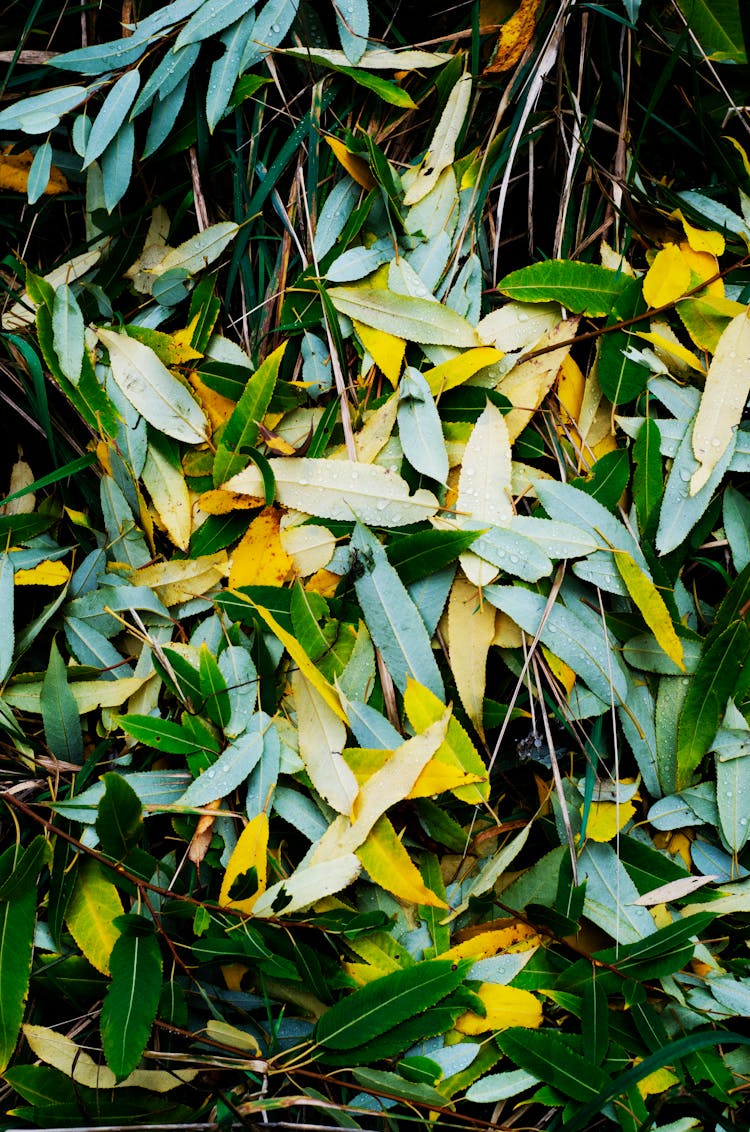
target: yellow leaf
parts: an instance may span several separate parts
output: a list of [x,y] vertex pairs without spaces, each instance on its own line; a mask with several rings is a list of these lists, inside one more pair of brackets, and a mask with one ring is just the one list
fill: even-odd
[[677,341],[673,342],[657,332],[644,332],[634,331],[633,333],[638,337],[653,344],[661,353],[674,357],[692,369],[702,374],[705,370],[693,353]]
[[580,319],[574,318],[561,322],[551,330],[545,332],[535,345],[536,350],[559,344],[559,348],[532,358],[515,366],[509,373],[502,378],[497,387],[498,391],[508,398],[515,408],[504,417],[511,443],[523,431],[549,392],[565,359],[568,355]]
[[360,789],[355,802],[352,821],[341,815],[334,820],[306,860],[307,868],[337,863],[354,854],[366,838],[378,819],[390,806],[402,801],[407,797],[422,770],[444,741],[450,716],[450,709],[445,709],[440,718],[423,732],[407,740],[394,750],[382,768],[366,781]]
[[356,854],[374,882],[405,902],[443,908],[448,906],[436,894],[426,887],[418,870],[412,861],[388,818],[383,815],[378,819],[365,840],[356,850]]
[[359,790],[356,778],[341,754],[346,740],[346,727],[340,715],[334,711],[327,701],[302,671],[297,670],[292,673],[291,683],[297,717],[299,752],[314,788],[337,812],[350,815]]
[[[679,219],[683,227],[688,245],[696,252],[707,252],[714,256],[719,256],[723,254],[725,249],[725,240],[722,234],[716,231],[704,231],[693,226],[685,217],[680,209],[671,214],[674,218]],[[744,157],[744,150],[735,142]]]
[[723,332],[707,374],[703,393],[693,429],[692,440],[693,452],[700,465],[693,475],[690,484],[690,492],[693,496],[708,480],[713,470],[720,461],[741,421],[750,390],[750,319],[747,310],[734,318]]
[[[635,812],[635,807],[632,802],[621,803],[618,805],[614,802],[604,801],[600,802],[592,802],[588,816],[585,834],[587,841],[602,842],[607,842],[613,839],[619,831],[623,829]],[[581,806],[581,814],[584,806]]]
[[455,1029],[464,1034],[476,1035],[492,1031],[503,1030],[510,1027],[539,1028],[543,1020],[541,1002],[530,992],[519,988],[489,983],[481,983],[478,993],[487,1010],[486,1018],[469,1011],[456,1020]]
[[378,368],[382,371],[395,389],[398,383],[405,354],[406,343],[404,339],[373,327],[369,327],[356,320],[352,320],[354,328],[364,347],[369,352]]
[[234,402],[229,398],[225,397],[211,389],[201,379],[197,372],[193,372],[188,375],[189,383],[195,391],[211,425],[212,432],[227,421],[236,407]]
[[692,869],[691,848],[692,841],[689,835],[680,831],[659,831],[653,837],[655,848],[666,850],[672,856],[679,856],[688,872]]
[[263,500],[257,501],[247,495],[233,492],[222,488],[209,490],[201,495],[198,502],[201,510],[206,514],[215,515],[226,514],[239,509],[249,510],[257,508]]
[[376,186],[376,182],[371,173],[368,164],[363,158],[351,153],[340,139],[327,135],[326,140],[337,159],[343,167],[356,182],[368,191]]
[[191,1069],[147,1070],[137,1070],[118,1082],[114,1073],[105,1065],[95,1060],[81,1047],[64,1035],[47,1027],[25,1024],[23,1028],[24,1036],[34,1054],[38,1059],[55,1068],[78,1084],[88,1088],[106,1090],[122,1087],[141,1087],[153,1092],[163,1093],[193,1080],[200,1071]]
[[[171,337],[175,354],[174,364],[179,364],[180,361],[188,361],[195,358],[203,357],[200,351],[196,350],[193,343],[201,316],[198,312],[191,320],[187,326],[172,333]],[[192,352],[188,355],[187,350]]]
[[686,241],[679,245],[681,253],[694,275],[698,275],[698,279],[706,281],[712,279],[712,283],[708,283],[704,293],[724,296],[724,281],[720,278],[715,278],[719,270],[719,265],[716,256],[708,251],[696,250]]
[[433,395],[437,396],[462,384],[481,370],[501,360],[504,353],[493,347],[481,346],[468,349],[454,358],[448,360],[422,373]]
[[567,664],[552,653],[546,646],[542,646],[543,654],[552,673],[565,689],[568,696],[572,690],[576,677],[574,672]]
[[237,1050],[240,1050],[254,1054],[261,1055],[261,1049],[255,1037],[250,1033],[223,1021],[215,1019],[209,1019],[206,1024],[206,1033],[209,1038],[230,1046]]
[[323,569],[331,559],[336,545],[335,537],[326,527],[310,524],[310,525],[282,527],[280,537],[282,548],[291,557],[295,570],[300,577],[306,577]]
[[265,507],[252,521],[242,539],[232,554],[229,581],[230,588],[254,585],[281,586],[287,577],[294,561],[284,548],[280,535],[280,524],[281,514],[277,507]]
[[643,292],[644,298],[650,307],[660,307],[673,303],[689,289],[691,284],[690,267],[677,245],[669,243],[658,252],[643,281]]
[[326,598],[333,597],[341,581],[341,576],[325,569],[316,572],[306,583],[305,588],[308,592],[315,592]]
[[[477,776],[479,784],[454,788],[454,795],[461,800],[475,804],[489,797],[489,782],[486,768],[467,733],[456,718],[451,715],[444,741],[435,753],[435,758],[442,757],[444,751],[449,752],[466,773]],[[417,682],[409,678],[404,696],[404,706],[409,722],[417,733],[424,732],[427,727],[439,721],[446,708],[433,692]]]
[[734,138],[728,135],[723,135],[723,140],[729,141],[734,146],[741,158],[746,173],[750,178],[750,162],[747,153],[741,144]]
[[[19,458],[12,467],[8,491],[8,495],[12,495],[21,490],[30,486],[34,481],[35,477],[31,467],[27,462]],[[27,493],[5,504],[0,507],[0,515],[16,515],[33,513],[35,505],[35,495],[32,491]]]
[[119,937],[121,931],[112,923],[116,917],[122,915],[123,908],[118,891],[107,878],[101,866],[95,860],[87,860],[79,868],[75,886],[66,914],[66,924],[73,938],[87,960],[99,971],[105,975],[109,975],[109,960],[114,944]]
[[[218,901],[221,906],[229,906],[249,915],[257,898],[267,889],[267,853],[269,826],[267,813],[262,812],[252,819],[242,832],[230,857],[222,882]],[[229,892],[237,878],[252,869],[256,869],[257,889],[253,896],[240,900],[231,900]]]
[[[0,189],[26,193],[29,174],[34,155],[28,150],[15,154],[10,153],[12,147],[8,146],[0,154]],[[56,195],[68,191],[68,183],[64,175],[56,166],[52,165],[50,169],[50,175],[48,183],[44,191],[44,195]]]
[[168,607],[201,596],[214,587],[224,578],[227,572],[227,552],[221,551],[215,554],[203,556],[195,559],[175,560],[142,567],[132,572],[131,580],[134,585],[144,585],[154,590],[161,601]]
[[564,359],[559,371],[556,388],[557,396],[561,411],[558,431],[560,435],[564,435],[571,424],[577,424],[582,407],[585,387],[585,379],[582,371],[574,359],[569,356]]
[[488,652],[495,635],[495,608],[487,601],[482,602],[479,590],[459,574],[453,582],[448,604],[449,652],[452,672],[462,704],[480,736],[484,738],[483,710],[486,681],[486,669]]
[[524,952],[541,945],[541,939],[535,929],[519,921],[505,928],[479,932],[443,953],[440,957],[456,961],[465,958],[472,958],[479,960],[494,956],[501,952],[506,953]]
[[506,614],[496,610],[495,631],[491,644],[503,648],[517,648],[521,647],[523,640],[523,636],[522,632],[516,623]]
[[182,551],[187,551],[192,530],[192,506],[187,486],[179,459],[171,457],[170,450],[151,443],[142,474],[143,481],[148,491],[159,520],[167,532],[172,542]]
[[227,989],[231,991],[240,991],[243,978],[247,973],[249,968],[246,964],[238,963],[231,963],[229,964],[221,964],[220,969]]
[[539,4],[539,0],[521,0],[519,7],[501,29],[493,60],[485,72],[500,73],[511,69],[519,62],[534,33],[536,25],[535,17]]
[[[454,752],[444,743],[421,772],[407,797],[411,799],[428,797],[475,782],[484,782],[487,775],[471,773],[462,768]],[[392,751],[380,748],[345,748],[341,754],[360,785],[364,784],[371,776],[379,770],[392,755]]]
[[661,1067],[646,1076],[636,1083],[639,1092],[643,1098],[649,1095],[661,1095],[674,1085],[679,1084],[679,1079],[675,1074],[665,1067]]
[[285,647],[299,669],[333,712],[340,719],[346,723],[346,716],[342,708],[336,691],[320,672],[296,639],[283,628],[269,611],[237,591],[236,596],[253,606],[269,628]]
[[365,415],[365,421],[362,427],[355,435],[355,447],[358,461],[362,463],[372,463],[390,438],[397,418],[398,408],[398,399],[397,395],[391,395],[386,401],[375,410]]
[[35,585],[56,586],[65,584],[70,576],[70,570],[63,562],[47,560],[32,568],[16,570],[14,577],[15,585]]
[[627,552],[617,550],[614,555],[614,561],[630,595],[656,639],[659,645],[669,658],[684,671],[683,654],[683,646],[676,632],[664,600],[652,582]]

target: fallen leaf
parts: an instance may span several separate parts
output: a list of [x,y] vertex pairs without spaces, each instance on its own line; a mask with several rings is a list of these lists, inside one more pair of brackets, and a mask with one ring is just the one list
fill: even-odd
[[476,1035],[506,1029],[510,1027],[539,1028],[543,1020],[541,1002],[530,992],[520,988],[489,983],[482,983],[477,993],[487,1009],[486,1018],[470,1011],[460,1016],[455,1023],[455,1029],[466,1035]]
[[539,6],[539,0],[521,0],[519,7],[501,28],[493,58],[485,73],[501,73],[511,69],[519,62],[534,33],[536,25],[536,13]]
[[285,549],[280,534],[281,513],[277,507],[265,507],[251,522],[245,534],[231,555],[229,582],[230,589],[245,586],[282,586],[293,564],[291,556]]
[[[11,153],[12,146],[7,146],[0,153],[0,188],[26,194],[29,172],[35,155],[28,150],[15,154]],[[49,181],[44,191],[44,195],[56,195],[69,191],[68,183],[63,173],[53,164],[50,169]]]

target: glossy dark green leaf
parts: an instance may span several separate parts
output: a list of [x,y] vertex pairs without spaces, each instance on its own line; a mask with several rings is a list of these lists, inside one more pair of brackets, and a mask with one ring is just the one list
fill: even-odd
[[460,531],[428,530],[390,540],[386,549],[389,562],[396,570],[405,587],[429,576],[458,559],[459,555],[468,548],[479,535],[479,531]]
[[596,265],[570,260],[546,260],[517,270],[504,277],[498,284],[498,290],[509,298],[522,302],[543,302],[556,301],[572,312],[603,316],[609,313],[629,282],[629,276]]
[[276,383],[284,349],[280,348],[268,356],[248,381],[232,414],[223,430],[214,461],[214,482],[218,487],[247,465],[247,458],[242,456],[242,449],[254,445],[258,436],[259,424],[268,408]]
[[125,778],[113,772],[109,772],[102,776],[105,787],[105,791],[98,806],[95,826],[103,851],[116,860],[123,860],[137,843],[142,831],[142,805],[137,795]]
[[23,1019],[30,975],[37,900],[36,886],[31,884],[22,892],[15,895],[12,899],[0,901],[0,1001],[2,1005],[0,1012],[0,1072],[4,1071],[14,1051]]
[[158,941],[153,932],[153,925],[143,917],[133,914],[118,918],[123,930],[114,945],[110,958],[111,983],[104,1000],[100,1022],[104,1054],[108,1065],[118,1078],[125,1078],[137,1065],[149,1038],[159,1001],[162,983],[162,959]]
[[592,1101],[608,1084],[608,1075],[574,1048],[569,1036],[561,1032],[550,1030],[529,1030],[518,1028],[512,1028],[496,1037],[500,1048],[515,1064],[533,1074],[567,1096],[577,1101]]
[[680,716],[677,744],[677,777],[678,787],[689,785],[692,775],[709,749],[725,710],[727,701],[734,691],[750,650],[750,631],[744,621],[737,620],[721,633],[704,653],[692,678]]
[[[183,726],[168,720],[160,720],[149,716],[133,715],[119,716],[119,723],[127,733],[146,745],[165,752],[176,754],[192,754],[197,750],[195,736]],[[218,744],[206,744],[202,747],[213,754],[218,748]]]
[[384,1034],[413,1015],[419,1014],[438,1003],[462,982],[472,962],[464,961],[457,963],[438,959],[423,962],[375,980],[346,997],[328,1010],[318,1022],[315,1033],[316,1042],[332,1050],[348,1050],[363,1045]]

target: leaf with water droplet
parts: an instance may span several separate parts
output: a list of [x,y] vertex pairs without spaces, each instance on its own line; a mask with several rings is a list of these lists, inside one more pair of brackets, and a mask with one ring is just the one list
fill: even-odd
[[706,483],[726,452],[740,424],[750,391],[750,314],[745,310],[731,321],[722,334],[706,377],[705,385],[692,433],[692,451],[700,466],[692,475],[690,482],[690,494],[694,497]]

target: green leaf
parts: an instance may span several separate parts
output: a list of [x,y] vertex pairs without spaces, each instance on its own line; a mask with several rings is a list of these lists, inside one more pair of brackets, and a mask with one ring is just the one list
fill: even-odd
[[422,962],[375,980],[341,1000],[327,1011],[318,1022],[315,1032],[315,1042],[334,1050],[351,1050],[387,1033],[399,1024],[432,1007],[461,984],[472,963],[468,960],[457,963],[437,959]]
[[222,433],[215,457],[213,470],[214,484],[218,486],[243,469],[248,463],[247,457],[242,455],[243,449],[254,446],[258,436],[259,425],[268,408],[276,383],[286,344],[284,344],[266,358],[249,380]]
[[454,562],[464,550],[468,549],[479,535],[479,531],[445,530],[432,529],[390,540],[385,548],[389,562],[396,570],[403,584],[408,586],[439,571],[444,567]]
[[588,1058],[583,1056],[572,1048],[569,1035],[550,1030],[530,1030],[519,1028],[512,1028],[497,1036],[498,1044],[504,1053],[521,1068],[532,1074],[561,1092],[577,1101],[591,1101],[609,1083],[608,1075]]
[[50,656],[41,691],[41,711],[47,745],[56,756],[65,761],[80,764],[83,758],[83,737],[78,708],[67,681],[66,667],[55,641],[53,641],[50,651]]
[[93,124],[88,139],[83,164],[84,169],[102,155],[120,129],[134,101],[140,85],[140,72],[137,67],[125,72],[112,87]]
[[594,463],[588,476],[584,479],[576,480],[574,486],[595,498],[610,511],[614,511],[630,480],[630,471],[627,453],[621,448],[603,456]]
[[101,777],[106,789],[98,806],[95,826],[103,851],[117,861],[123,860],[131,849],[137,844],[143,828],[141,802],[132,787],[125,778],[114,772],[108,772]]
[[728,1031],[715,1031],[694,1033],[671,1042],[613,1080],[604,1082],[597,1096],[575,1111],[574,1115],[563,1126],[564,1132],[582,1132],[591,1126],[591,1121],[598,1118],[604,1105],[625,1092],[652,1073],[666,1065],[673,1065],[680,1059],[698,1050],[706,1049],[716,1045],[750,1045],[750,1038]]
[[688,23],[690,31],[697,39],[703,51],[710,57],[742,63],[746,61],[745,44],[740,13],[741,0],[678,0],[678,4]]
[[645,531],[650,519],[655,512],[660,500],[662,491],[662,470],[660,450],[661,439],[657,422],[652,418],[646,418],[641,426],[632,451],[635,466],[633,476],[633,495],[641,533]]
[[502,279],[498,285],[498,290],[510,298],[524,302],[557,302],[572,312],[592,316],[604,316],[609,313],[629,282],[629,277],[600,266],[570,260],[550,260],[525,267],[511,273]]
[[118,923],[123,929],[112,950],[110,961],[112,980],[103,1004],[100,1022],[103,1048],[108,1067],[122,1080],[137,1066],[149,1037],[158,1006],[162,983],[162,962],[160,949],[151,922],[134,913],[119,918]]
[[64,86],[16,102],[0,112],[0,128],[7,131],[19,129],[27,133],[47,133],[57,125],[61,116],[84,101],[89,92],[87,88],[80,86]]
[[23,1018],[30,976],[37,898],[36,886],[32,883],[20,894],[11,899],[0,902],[0,1072],[5,1070],[14,1051]]
[[51,863],[52,857],[52,849],[49,841],[43,835],[39,835],[32,840],[15,865],[11,874],[0,886],[0,900],[8,901],[15,899],[30,888],[34,887],[42,867]]
[[726,707],[727,700],[733,694],[739,676],[750,652],[750,631],[744,621],[736,621],[721,633],[705,651],[691,680],[679,720],[677,747],[677,781],[678,789],[689,784],[692,774],[709,750]]
[[118,722],[126,732],[148,746],[166,752],[176,754],[192,754],[201,749],[214,754],[218,749],[218,743],[206,744],[202,747],[198,746],[193,732],[172,721],[134,714],[119,716]]
[[601,983],[596,979],[595,970],[583,994],[582,1033],[585,1048],[596,1066],[602,1063],[609,1043],[608,1025],[609,1013],[608,997]]
[[209,719],[222,729],[229,721],[231,711],[226,681],[216,661],[209,651],[208,647],[205,643],[201,646],[199,663],[201,702],[204,710]]
[[394,568],[389,563],[381,545],[363,525],[357,523],[351,542],[352,548],[357,552],[355,588],[366,624],[374,643],[381,653],[396,687],[403,692],[410,677],[431,690],[443,703],[444,693],[442,680],[434,657],[425,625]]

